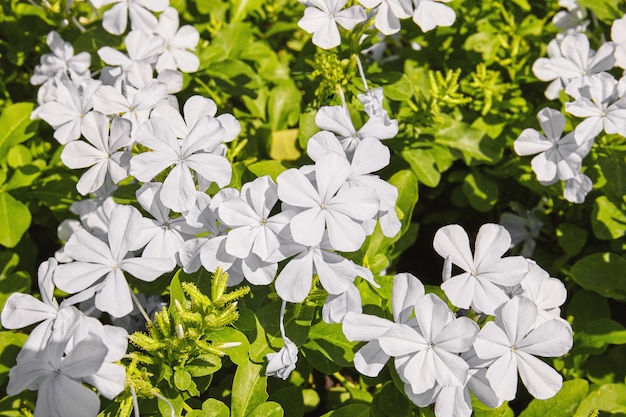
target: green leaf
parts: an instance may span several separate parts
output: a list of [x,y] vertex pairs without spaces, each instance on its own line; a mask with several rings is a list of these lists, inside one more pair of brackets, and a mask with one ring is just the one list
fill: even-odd
[[213,331],[210,335],[214,345],[215,344],[235,342],[239,342],[240,346],[227,348],[225,352],[236,365],[245,365],[248,361],[248,352],[250,348],[248,340],[242,332],[230,327],[226,327],[221,329]]
[[366,405],[362,404],[350,404],[333,411],[331,411],[321,416],[324,417],[369,417],[370,413],[370,407]]
[[211,398],[202,403],[202,411],[199,412],[195,411],[199,414],[194,415],[192,414],[187,414],[187,416],[196,417],[230,417],[230,412],[228,406],[222,402],[215,399]]
[[572,267],[571,274],[574,280],[583,288],[594,291],[606,297],[613,298],[620,301],[626,300],[626,275],[623,274],[626,269],[626,260],[617,254],[605,252],[607,253],[596,253],[588,256],[580,260]]
[[245,19],[246,16],[251,12],[261,8],[263,4],[263,0],[233,0],[231,3],[231,22],[239,22]]
[[304,406],[302,389],[298,387],[289,386],[278,390],[270,394],[270,400],[274,401],[280,404],[285,413],[286,416],[291,417],[302,417],[304,414]]
[[392,381],[386,384],[374,399],[372,406],[378,410],[383,415],[389,417],[407,417],[411,416],[412,404],[405,395],[397,390]]
[[30,116],[34,108],[34,103],[23,102],[25,103],[16,103],[6,107],[0,116],[0,160],[4,160],[12,147],[29,139],[36,133],[38,126],[38,121],[31,120]]
[[574,415],[576,417],[588,417],[592,411],[596,410],[605,411],[611,413],[626,413],[626,384],[608,384],[602,386],[588,394],[586,398],[583,399]]
[[281,406],[277,402],[269,401],[259,405],[252,413],[248,414],[248,417],[284,417],[284,411]]
[[234,377],[232,389],[232,401],[231,405],[232,417],[246,417],[260,405],[266,401],[268,397],[266,389],[267,377],[263,376],[263,365],[256,364],[248,361],[238,367]]
[[10,167],[15,169],[31,163],[32,161],[32,157],[30,152],[28,148],[23,145],[19,144],[9,149],[7,156],[7,162]]
[[524,411],[518,417],[572,417],[575,413],[578,406],[582,400],[586,397],[589,387],[589,383],[583,379],[573,379],[575,380],[565,381],[560,391],[552,398],[545,400],[534,399]]
[[588,359],[585,363],[586,373],[586,377],[592,382],[599,385],[614,383],[619,383],[626,380],[626,345],[622,345],[609,348],[604,354],[598,356],[594,356]]
[[31,221],[31,215],[29,209],[22,203],[14,198],[8,192],[0,192],[0,244],[6,247],[13,247],[17,245],[21,239],[23,235],[29,228]]
[[500,139],[496,140],[492,139],[483,132],[464,123],[453,120],[449,117],[445,117],[443,125],[433,129],[436,143],[452,148],[461,152],[462,158],[468,166],[481,162],[488,163],[496,163],[501,157],[503,150]]
[[413,86],[410,79],[407,75],[403,74],[398,81],[391,84],[385,85],[384,90],[384,95],[389,99],[395,101],[408,101],[413,95]]
[[609,319],[596,319],[584,323],[576,332],[574,336],[575,343],[574,348],[576,352],[583,353],[598,354],[603,353],[608,345],[612,344],[619,345],[626,344],[626,328],[616,321]]
[[16,169],[11,178],[5,185],[5,190],[10,191],[12,190],[29,186],[41,175],[41,172],[37,166],[33,165],[26,165]]
[[515,415],[513,411],[510,407],[506,402],[499,407],[495,408],[490,408],[485,405],[474,397],[472,397],[473,417],[514,417]]
[[0,331],[0,385],[2,385],[6,379],[10,370],[16,363],[16,357],[27,339],[28,335],[24,333],[20,333],[9,331]]
[[600,196],[595,200],[591,220],[592,229],[596,238],[607,240],[618,239],[626,234],[626,214],[622,207],[618,207],[605,196]]
[[498,200],[499,194],[498,184],[487,177],[477,172],[466,175],[462,188],[471,206],[481,212],[487,212],[493,209]]
[[221,49],[219,56],[222,60],[229,58],[238,58],[243,51],[248,48],[254,38],[253,35],[252,27],[249,23],[235,22],[220,29],[220,30],[213,39],[212,43],[210,48],[217,48]]
[[301,155],[301,153],[297,146],[298,129],[288,129],[271,132],[270,157],[274,160],[282,161],[283,160],[292,161],[298,159]]
[[436,166],[436,161],[431,152],[425,149],[409,149],[403,149],[401,153],[402,157],[408,162],[419,181],[429,187],[436,187],[439,183],[442,176]]
[[260,177],[265,175],[269,175],[275,182],[277,177],[277,176],[288,168],[283,161],[265,160],[246,166],[255,176]]
[[268,111],[270,126],[273,132],[284,130],[291,126],[295,125],[298,121],[300,117],[300,104],[302,97],[299,90],[291,79],[288,81],[284,81],[280,83],[270,91],[270,96],[268,102]]
[[182,391],[185,391],[189,389],[192,383],[192,379],[191,374],[183,369],[178,369],[174,371],[174,381],[176,388]]
[[574,224],[566,223],[562,223],[557,228],[556,232],[558,243],[568,256],[575,256],[580,252],[587,242],[587,230]]
[[309,340],[302,346],[307,358],[313,366],[323,372],[333,373],[328,371],[334,369],[336,370],[342,367],[346,367],[351,366],[354,356],[353,349],[356,343],[348,341],[342,331],[341,324],[337,323],[329,324],[321,321],[310,327]]
[[595,15],[603,22],[610,25],[615,20],[623,16],[623,12],[620,12],[620,6],[623,6],[623,0],[579,0],[578,4],[580,7],[592,10]]

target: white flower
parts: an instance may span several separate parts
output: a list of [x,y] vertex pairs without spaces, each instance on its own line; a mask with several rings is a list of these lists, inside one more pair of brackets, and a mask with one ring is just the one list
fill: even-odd
[[115,5],[104,13],[103,18],[103,26],[105,30],[111,34],[120,35],[126,30],[128,18],[130,16],[132,30],[140,30],[147,33],[151,33],[156,29],[157,23],[157,18],[149,11],[158,12],[162,12],[169,6],[169,0],[91,0],[95,7],[100,7],[115,3]]
[[[125,386],[125,369],[122,365],[110,363],[122,357],[111,359],[109,349],[101,337],[94,335],[79,338],[74,331],[81,326],[81,320],[72,320],[70,316],[65,322],[69,325],[55,328],[46,347],[42,350],[27,353],[19,356],[17,365],[9,371],[9,382],[6,390],[8,395],[16,395],[25,389],[39,390],[34,417],[94,417],[99,413],[100,403],[98,397],[90,388],[84,386],[81,382],[87,382],[97,387],[101,394],[111,399],[120,394]],[[76,310],[75,315],[81,314]]]
[[384,118],[378,117],[372,117],[357,131],[354,126],[349,114],[345,108],[340,106],[325,106],[320,108],[316,116],[316,123],[321,129],[330,131],[336,135],[346,152],[347,158],[351,158],[361,140],[369,137],[381,140],[393,138],[398,132],[397,120],[388,121]]
[[133,307],[130,291],[124,272],[130,273],[140,280],[151,282],[174,267],[169,259],[141,257],[137,258],[127,257],[131,248],[140,235],[142,226],[142,216],[133,206],[119,206],[112,211],[108,234],[108,242],[104,242],[83,229],[75,231],[65,246],[65,253],[76,261],[70,263],[59,265],[54,272],[54,282],[62,290],[71,293],[96,290],[95,299],[95,306],[101,311],[107,312],[115,317],[121,317],[131,312]]
[[537,319],[533,326],[536,327],[546,321],[560,318],[560,306],[565,302],[567,295],[567,291],[562,281],[552,277],[532,260],[527,260],[529,264],[529,271],[520,284],[523,290],[522,295],[534,302],[538,309]]
[[267,354],[266,358],[268,362],[266,369],[266,376],[274,376],[286,380],[295,368],[298,357],[298,349],[294,342],[293,342],[286,336],[284,326],[284,319],[286,303],[284,300],[281,305],[279,326],[284,345],[279,352]]
[[56,87],[56,95],[54,99],[47,102],[35,110],[33,113],[48,123],[55,129],[54,138],[62,144],[65,144],[80,137],[83,118],[93,108],[92,97],[95,92],[100,86],[100,82],[95,80],[87,79],[77,85],[66,77],[61,77]]
[[522,256],[501,257],[510,247],[511,239],[509,234],[504,227],[494,224],[485,224],[480,229],[476,237],[474,257],[471,253],[468,235],[460,225],[450,225],[440,228],[435,235],[433,244],[436,252],[444,258],[450,257],[451,262],[463,269],[463,273],[452,277],[443,282],[441,286],[453,305],[462,308],[473,307],[476,311],[492,315],[497,307],[508,301],[508,297],[502,287],[515,285],[520,283],[528,271],[528,264]]
[[166,258],[171,260],[172,264],[176,264],[176,255],[182,247],[185,241],[189,239],[201,231],[188,225],[184,217],[170,218],[170,209],[163,205],[160,197],[163,185],[160,183],[149,182],[144,184],[136,193],[137,201],[154,219],[144,218],[141,235],[134,245],[132,249],[139,249],[145,246],[142,256],[145,257]]
[[226,239],[226,249],[228,253],[242,259],[253,253],[265,261],[270,261],[280,247],[279,234],[288,224],[293,214],[286,211],[270,217],[270,212],[278,200],[277,186],[269,176],[263,176],[243,185],[239,196],[235,196],[222,202],[218,208],[218,215],[223,224],[231,228]]
[[362,313],[362,302],[359,290],[354,284],[349,285],[347,290],[339,294],[329,294],[322,308],[322,317],[325,322],[330,324],[335,323],[341,323],[348,312],[357,313]]
[[294,241],[309,246],[315,246],[321,242],[325,227],[327,227],[330,243],[335,250],[352,251],[359,249],[366,237],[364,230],[358,222],[371,218],[378,212],[379,202],[375,191],[367,187],[355,187],[345,190],[341,189],[350,173],[350,164],[344,157],[334,153],[327,153],[316,162],[314,171],[315,185],[298,169],[289,169],[277,176],[278,196],[281,200],[299,211],[291,220],[290,228]]
[[585,119],[575,127],[575,138],[577,143],[581,144],[585,141],[595,137],[603,131],[609,134],[617,133],[626,137],[626,98],[619,98],[618,82],[609,74],[595,76],[588,80],[587,84],[582,85],[576,90],[567,88],[569,94],[575,91],[579,93],[574,102],[569,102],[565,104],[566,111],[575,116]]
[[65,42],[56,31],[51,31],[47,36],[46,41],[53,54],[46,54],[42,55],[40,65],[36,66],[30,81],[33,85],[43,84],[48,80],[60,75],[65,74],[71,79],[76,82],[86,77],[90,77],[89,70],[91,62],[91,58],[88,52],[84,52],[74,55],[74,51],[73,47],[69,42]]
[[310,0],[302,18],[299,20],[298,25],[303,29],[309,33],[313,33],[313,43],[318,46],[324,49],[330,49],[340,45],[341,39],[337,24],[348,30],[352,30],[356,24],[366,20],[366,14],[362,7],[358,6],[353,6],[341,11],[346,4],[348,0]]
[[543,224],[535,214],[537,208],[530,211],[524,209],[517,204],[512,204],[515,213],[506,212],[501,215],[499,223],[508,230],[511,236],[511,247],[521,245],[520,251],[520,255],[526,257],[531,257],[536,245],[535,239],[539,237]]
[[73,141],[68,143],[61,154],[61,159],[65,165],[72,169],[89,168],[81,177],[76,186],[78,191],[83,195],[94,192],[102,187],[107,180],[116,183],[128,177],[128,168],[131,155],[129,151],[119,150],[130,144],[131,122],[120,118],[114,118],[109,127],[109,118],[98,112],[91,112],[83,118],[81,131],[87,142],[81,141]]
[[220,187],[224,187],[231,181],[231,165],[225,157],[211,152],[215,149],[219,149],[222,141],[224,130],[219,121],[211,116],[201,117],[185,138],[179,141],[166,120],[156,117],[152,117],[138,129],[136,137],[137,142],[153,150],[134,156],[131,161],[131,174],[141,181],[149,181],[162,171],[173,166],[162,185],[161,200],[166,207],[178,212],[183,212],[193,207],[196,199],[196,189],[190,169],[207,180],[216,182]]
[[[615,63],[613,43],[609,42],[603,44],[597,52],[590,49],[589,40],[585,34],[579,33],[572,33],[563,38],[560,43],[553,44],[553,58],[540,58],[534,63],[532,69],[536,77],[543,81],[561,80],[563,87],[573,83],[571,88],[576,89],[601,72],[610,70]],[[558,90],[553,90],[548,98],[555,99],[558,95]]]
[[539,181],[543,183],[552,183],[557,180],[567,180],[575,177],[581,168],[583,158],[588,154],[593,142],[593,136],[581,141],[575,140],[573,132],[561,137],[565,124],[565,118],[559,111],[549,108],[544,108],[537,115],[540,124],[546,135],[542,135],[534,129],[525,129],[514,142],[514,147],[517,154],[522,156],[539,154],[531,160],[531,165]]
[[451,0],[413,0],[415,7],[413,14],[413,21],[420,27],[422,31],[427,32],[438,26],[448,27],[452,25],[457,17],[454,10],[442,3],[446,3]]
[[156,69],[159,73],[167,69],[174,70],[179,69],[183,72],[188,73],[194,72],[198,70],[200,63],[199,59],[194,51],[199,40],[199,33],[192,25],[186,25],[179,28],[179,18],[177,10],[171,7],[167,7],[159,17],[159,22],[155,31],[157,35],[164,39],[165,43],[164,49],[158,58],[156,65]]
[[378,7],[376,11],[375,27],[382,33],[385,35],[391,35],[399,32],[401,27],[400,23],[400,19],[412,17],[413,11],[411,0],[359,0],[360,3],[367,8],[374,9],[372,8]]
[[351,341],[363,341],[367,343],[356,352],[354,359],[355,368],[361,373],[368,376],[376,377],[391,356],[383,351],[378,340],[396,323],[402,323],[412,325],[417,324],[413,316],[416,301],[424,295],[424,285],[414,276],[405,272],[394,276],[392,295],[392,307],[394,322],[372,315],[349,312],[343,317],[342,329],[347,339]]
[[537,318],[537,307],[531,300],[518,295],[505,304],[497,311],[495,321],[486,323],[478,335],[474,344],[474,348],[478,357],[484,359],[496,359],[488,368],[486,376],[498,397],[504,400],[512,400],[515,396],[517,388],[517,372],[519,371],[522,381],[532,396],[539,399],[546,399],[556,395],[562,384],[562,378],[553,368],[534,356],[559,357],[568,352],[572,346],[572,329],[566,321],[554,319],[546,321],[537,327],[533,328]]
[[433,294],[427,294],[418,298],[415,304],[415,317],[418,326],[410,326],[406,324],[398,323],[391,327],[379,340],[380,347],[386,354],[395,357],[395,365],[399,374],[405,382],[409,383],[414,394],[420,394],[432,389],[437,385],[448,386],[464,386],[470,366],[458,354],[469,350],[479,330],[478,325],[466,317],[456,318],[445,302]]
[[616,62],[615,65],[624,69],[626,69],[626,15],[623,18],[617,19],[612,23],[611,30],[611,38],[615,45],[615,58]]
[[568,201],[574,203],[581,204],[584,202],[586,195],[590,192],[593,187],[593,184],[589,177],[582,173],[578,173],[578,175],[571,179],[565,181],[564,192],[564,198]]

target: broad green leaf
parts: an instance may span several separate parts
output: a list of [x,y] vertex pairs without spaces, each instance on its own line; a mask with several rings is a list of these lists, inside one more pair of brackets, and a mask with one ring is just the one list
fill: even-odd
[[237,365],[244,365],[248,360],[249,342],[245,335],[236,329],[230,327],[226,327],[221,329],[211,332],[211,338],[214,344],[218,344],[234,342],[240,343],[240,346],[228,348],[225,351],[227,356]]
[[584,323],[576,332],[574,336],[574,348],[576,352],[584,353],[597,354],[603,353],[608,345],[612,344],[619,345],[626,344],[626,328],[616,321],[609,319],[595,319]]
[[617,254],[607,252],[605,253],[596,253],[588,256],[580,260],[572,267],[571,274],[574,280],[583,288],[594,291],[606,297],[612,298],[622,301],[626,300],[626,275],[623,274],[626,269],[626,260]]
[[232,417],[246,417],[260,405],[266,401],[268,397],[266,386],[267,382],[267,376],[262,376],[264,366],[257,364],[248,361],[238,366],[233,380],[231,409]]
[[[253,34],[252,27],[249,23],[235,22],[222,28],[214,37],[210,48],[221,48],[222,52],[221,59],[232,58],[238,58],[243,51],[249,47],[253,39]],[[223,75],[229,75],[227,73]]]
[[448,117],[444,117],[444,123],[441,127],[433,129],[436,143],[452,148],[460,152],[462,158],[467,165],[471,165],[482,162],[487,163],[495,163],[500,159],[503,151],[501,141],[492,139],[483,132],[464,123],[456,121]]
[[620,6],[623,6],[623,0],[579,0],[577,4],[581,7],[592,10],[595,15],[603,22],[610,25],[615,20],[623,16],[623,12],[620,11]]
[[586,377],[592,382],[599,385],[614,383],[619,383],[626,380],[626,345],[622,345],[608,348],[604,354],[592,357],[587,360],[584,365],[586,369]]
[[189,372],[182,369],[178,369],[174,371],[174,381],[176,388],[182,391],[185,391],[189,389],[192,383],[192,378]]
[[289,387],[282,388],[270,394],[270,400],[274,401],[280,404],[285,413],[286,416],[291,417],[302,417],[304,413],[303,393],[301,388],[292,386],[287,386]]
[[247,166],[248,170],[250,170],[255,176],[260,177],[265,175],[269,175],[275,182],[277,177],[277,176],[288,168],[283,161],[268,160],[264,160]]
[[518,417],[572,417],[575,413],[578,406],[582,400],[586,397],[589,387],[589,383],[583,379],[573,379],[575,380],[565,381],[560,391],[552,398],[545,400],[540,400],[536,399],[532,400],[528,407]]
[[499,190],[496,182],[481,174],[476,171],[476,172],[468,174],[465,178],[462,188],[471,206],[475,209],[481,212],[488,212],[494,207],[498,200],[499,196]]
[[587,397],[583,399],[573,417],[588,417],[592,411],[596,410],[605,411],[609,413],[626,413],[626,385],[622,383],[623,384],[609,384],[601,386],[587,395]]
[[249,13],[258,9],[263,6],[263,0],[234,0],[231,4],[231,22],[239,22],[245,19],[245,18]]
[[626,214],[622,207],[617,206],[605,196],[600,196],[595,200],[591,217],[591,223],[594,234],[598,239],[610,240],[619,238],[626,234]]
[[198,412],[196,411],[198,414],[195,415],[191,414],[187,414],[188,416],[195,417],[230,417],[230,412],[228,406],[222,402],[212,398],[210,398],[202,404],[202,410]]
[[317,111],[313,110],[309,110],[300,114],[299,126],[298,135],[298,142],[301,149],[306,149],[309,139],[316,133],[320,130],[315,121]]
[[260,405],[251,412],[247,417],[283,417],[285,413],[281,406],[277,403],[272,401],[268,401]]
[[34,108],[34,103],[23,102],[25,103],[17,103],[10,105],[5,108],[0,116],[0,160],[4,160],[12,147],[29,139],[36,133],[38,125],[38,121],[31,120],[30,116]]
[[370,417],[370,408],[368,405],[360,404],[350,404],[333,411],[331,411],[321,416],[324,417]]
[[12,190],[29,186],[41,175],[41,172],[37,166],[33,165],[25,165],[15,170],[15,171],[5,186],[5,190],[10,191]]
[[9,149],[7,156],[7,162],[10,167],[15,169],[26,165],[32,163],[32,157],[30,152],[28,148],[23,145],[19,144]]
[[31,221],[31,215],[29,209],[22,203],[14,198],[8,192],[0,192],[0,244],[6,247],[13,247],[17,245],[21,239],[23,235],[29,228]]
[[301,93],[292,80],[288,80],[280,83],[270,91],[270,96],[268,102],[268,112],[270,127],[273,132],[284,130],[291,126],[295,125],[298,121],[300,117],[300,103],[302,99]]
[[298,129],[286,129],[272,132],[271,136],[270,157],[274,160],[282,161],[283,160],[292,161],[298,159],[301,155],[301,153],[297,146]]
[[396,101],[408,101],[413,95],[413,86],[410,79],[406,74],[402,74],[401,78],[397,81],[393,83],[384,86],[384,95],[391,100]]
[[506,402],[497,408],[490,408],[483,404],[479,400],[472,396],[473,417],[514,417],[515,415],[513,411],[510,407]]
[[420,148],[414,149],[409,148],[403,150],[401,153],[402,157],[409,163],[419,182],[424,184],[429,187],[436,187],[439,183],[442,176],[436,166],[436,161],[432,154],[429,150]]
[[382,415],[389,417],[407,417],[411,416],[412,404],[404,394],[398,391],[393,383],[389,381],[382,389],[374,399],[372,403],[372,407],[377,409]]
[[586,229],[571,223],[562,223],[557,228],[556,233],[559,244],[568,256],[574,256],[578,254],[586,244],[588,234]]
[[27,339],[28,335],[24,333],[20,333],[9,331],[0,331],[0,358],[2,359],[0,362],[0,385],[2,385],[7,377],[10,369],[17,363],[15,359]]
[[312,365],[323,372],[326,372],[331,369],[351,366],[354,356],[353,350],[356,343],[348,341],[345,337],[339,323],[330,324],[320,321],[311,327],[308,340],[303,346],[307,358]]
[[601,169],[603,177],[607,180],[605,185],[601,188],[603,192],[614,201],[619,201],[626,193],[626,153],[622,152],[612,151],[605,151],[608,153],[604,154],[598,155],[598,164]]

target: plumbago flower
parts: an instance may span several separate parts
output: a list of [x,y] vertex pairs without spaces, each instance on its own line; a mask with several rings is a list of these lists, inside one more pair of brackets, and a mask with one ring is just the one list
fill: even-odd
[[83,195],[97,191],[108,181],[116,183],[128,177],[128,169],[131,155],[129,151],[121,150],[131,143],[130,135],[132,124],[127,120],[115,117],[109,126],[109,119],[104,115],[98,112],[91,112],[84,117],[81,131],[87,142],[81,141],[74,141],[66,145],[61,154],[61,159],[65,165],[72,169],[89,168],[81,177],[76,186],[77,190]]
[[65,75],[75,82],[79,81],[84,78],[90,78],[89,69],[91,62],[91,58],[89,52],[84,52],[74,55],[74,48],[69,42],[65,42],[56,31],[51,31],[47,36],[46,41],[52,52],[51,54],[45,54],[41,57],[41,61],[40,65],[36,66],[30,81],[32,85],[39,85],[44,83],[48,80],[53,79],[60,75]]
[[488,368],[486,376],[498,397],[504,400],[512,400],[515,396],[517,388],[517,375],[518,371],[525,386],[535,398],[546,399],[555,395],[562,386],[562,378],[555,370],[535,356],[558,357],[568,352],[572,346],[572,329],[566,321],[558,319],[547,320],[536,326],[538,311],[536,304],[524,296],[517,296],[500,307],[493,322],[487,322],[478,335],[474,344],[475,353],[480,359],[495,360]]
[[106,11],[103,16],[103,28],[113,35],[120,35],[126,30],[128,19],[130,16],[132,30],[140,30],[149,33],[153,32],[157,26],[157,19],[152,12],[162,12],[169,6],[169,0],[90,0],[93,5],[98,8],[111,4],[115,5]]
[[196,189],[190,169],[206,180],[215,182],[222,188],[230,182],[232,167],[224,156],[213,152],[220,149],[223,142],[224,129],[218,120],[210,116],[205,116],[200,118],[189,132],[182,140],[178,139],[170,127],[169,122],[159,117],[152,117],[138,129],[136,137],[137,142],[153,150],[134,156],[131,161],[131,174],[141,181],[149,181],[162,171],[173,166],[163,183],[163,188],[161,194],[161,201],[167,207],[178,212],[183,212],[193,207],[196,199]]
[[573,131],[562,137],[563,130],[565,126],[565,118],[559,111],[549,108],[544,108],[536,115],[546,136],[542,135],[534,129],[529,128],[524,130],[514,142],[514,147],[517,154],[522,156],[539,154],[531,160],[531,165],[540,182],[549,184],[559,180],[566,180],[574,178],[581,168],[583,158],[588,154],[593,143],[593,136],[584,136],[580,141],[576,140]]
[[43,104],[34,111],[32,117],[38,117],[42,119],[52,126],[55,130],[53,137],[61,144],[66,144],[71,141],[78,139],[81,134],[81,127],[84,121],[84,116],[91,111],[93,106],[92,97],[96,90],[100,87],[101,83],[95,80],[86,79],[77,84],[65,76],[59,78],[56,87],[56,94],[54,99]]
[[467,233],[458,225],[451,225],[443,227],[437,231],[434,238],[433,245],[436,252],[445,259],[449,258],[451,263],[460,267],[464,272],[458,275],[445,279],[441,287],[454,306],[462,308],[467,308],[471,307],[478,312],[493,315],[497,307],[508,301],[509,298],[503,288],[516,285],[521,282],[528,271],[528,264],[522,256],[501,257],[510,248],[511,238],[505,227],[494,224],[484,224],[480,229],[476,237],[475,250],[472,257]]
[[567,92],[577,99],[573,102],[565,103],[566,111],[575,116],[585,119],[575,127],[575,138],[577,143],[581,144],[590,138],[594,138],[603,131],[608,134],[618,133],[626,137],[626,98],[620,98],[617,80],[609,74],[600,74],[581,86],[568,86]]
[[357,24],[366,20],[366,15],[364,9],[360,6],[352,6],[342,11],[348,0],[309,0],[303,16],[298,22],[299,26],[309,33],[313,33],[312,41],[316,45],[324,49],[331,49],[341,44],[341,38],[337,24],[348,30],[352,30]]
[[199,41],[199,32],[192,25],[185,25],[179,28],[179,19],[178,12],[173,7],[167,7],[159,17],[159,21],[155,33],[165,41],[164,49],[159,56],[156,65],[156,70],[160,73],[165,70],[174,70],[178,69],[183,72],[188,73],[194,72],[198,70],[200,63],[199,59],[193,51],[196,47]]
[[614,46],[611,42],[604,43],[596,53],[590,48],[589,40],[584,33],[573,33],[564,37],[560,42],[551,43],[551,58],[539,58],[533,65],[532,70],[536,77],[543,81],[561,80],[560,88],[553,87],[546,91],[546,98],[553,99],[558,98],[559,90],[571,84],[575,90],[584,85],[598,74],[612,69],[615,63]]
[[62,310],[67,316],[63,321],[64,325],[55,327],[45,347],[40,350],[23,350],[17,359],[17,363],[9,372],[9,381],[6,391],[8,395],[16,395],[25,389],[39,390],[35,411],[35,417],[75,417],[96,416],[100,410],[100,402],[96,392],[82,384],[84,382],[96,387],[99,392],[108,399],[113,399],[122,392],[125,386],[126,374],[124,366],[113,362],[119,361],[126,352],[127,336],[124,330],[112,332],[105,330],[90,332],[80,331],[83,323],[79,310]]
[[141,234],[143,217],[133,206],[119,206],[112,211],[108,232],[108,242],[104,242],[83,229],[75,231],[65,245],[65,254],[76,261],[57,266],[54,275],[54,281],[58,288],[71,293],[95,293],[95,305],[98,310],[109,313],[114,317],[121,317],[130,313],[133,309],[130,290],[124,272],[130,273],[138,279],[149,282],[172,270],[174,265],[168,258],[128,257],[129,252]]
[[413,8],[411,0],[359,0],[360,3],[367,8],[372,9],[377,8],[376,11],[375,27],[382,33],[388,36],[399,32],[401,27],[400,19],[410,18],[413,14]]
[[348,189],[341,189],[350,174],[350,164],[343,156],[332,153],[328,153],[316,161],[313,180],[308,179],[302,171],[294,168],[286,170],[277,177],[278,197],[286,204],[299,212],[290,221],[290,230],[294,240],[302,245],[313,246],[318,245],[321,241],[325,230],[327,230],[330,242],[334,249],[342,251],[355,251],[361,246],[366,236],[365,229],[358,223],[371,218],[378,213],[379,202],[375,191],[368,187],[359,186]]
[[413,0],[415,7],[413,14],[413,21],[420,27],[422,31],[427,32],[438,26],[446,27],[452,25],[456,18],[456,14],[454,10],[444,4],[452,0]]

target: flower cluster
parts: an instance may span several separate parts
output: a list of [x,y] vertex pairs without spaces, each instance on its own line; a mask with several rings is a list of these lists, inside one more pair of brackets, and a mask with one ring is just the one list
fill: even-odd
[[373,18],[375,28],[383,35],[392,35],[398,33],[401,27],[400,20],[412,17],[413,21],[425,32],[432,30],[438,26],[450,26],[454,23],[456,16],[454,10],[445,5],[448,0],[359,0],[360,5],[356,5],[344,8],[348,2],[347,0],[299,0],[306,5],[304,15],[297,24],[308,33],[313,34],[312,40],[314,44],[324,49],[330,49],[341,45],[341,37],[338,26],[351,31],[359,24],[370,25]]
[[[456,316],[445,302],[434,294],[426,294],[423,284],[411,274],[399,274],[394,277],[392,300],[393,320],[360,313],[348,313],[343,320],[343,331],[349,340],[367,342],[355,355],[355,367],[366,376],[377,376],[391,357],[396,371],[405,386],[405,393],[417,406],[424,407],[434,403],[437,417],[470,416],[472,412],[470,391],[487,406],[496,407],[515,398],[519,374],[523,383],[534,398],[545,399],[554,396],[562,386],[562,378],[554,369],[536,357],[559,357],[572,348],[572,330],[570,324],[560,318],[560,307],[566,299],[566,289],[560,280],[551,277],[533,261],[522,257],[501,257],[510,246],[510,235],[501,225],[487,224],[482,226],[476,238],[475,250],[472,257],[467,234],[459,225],[444,226],[434,237],[434,248],[445,260],[443,289],[449,301],[459,309]],[[451,277],[451,264],[458,265],[464,272]],[[486,320],[486,315],[495,317],[493,321]]]
[[609,71],[615,67],[625,68],[623,41],[626,37],[626,19],[614,20],[611,33],[613,41],[604,42],[597,51],[591,50],[589,39],[585,33],[587,24],[583,21],[585,14],[575,1],[563,5],[568,9],[555,17],[555,23],[564,31],[548,45],[549,58],[540,58],[533,64],[533,71],[536,77],[543,81],[552,81],[544,93],[548,99],[556,99],[564,89],[571,101],[565,103],[565,111],[573,116],[583,119],[573,131],[563,136],[566,120],[562,112],[549,108],[542,109],[537,116],[545,136],[534,129],[525,129],[515,142],[515,150],[520,156],[535,155],[531,164],[539,182],[548,185],[564,180],[564,198],[571,202],[582,203],[593,186],[591,180],[581,170],[583,160],[593,145],[596,137],[602,133],[626,135],[626,100],[624,96],[624,78],[617,80]]

